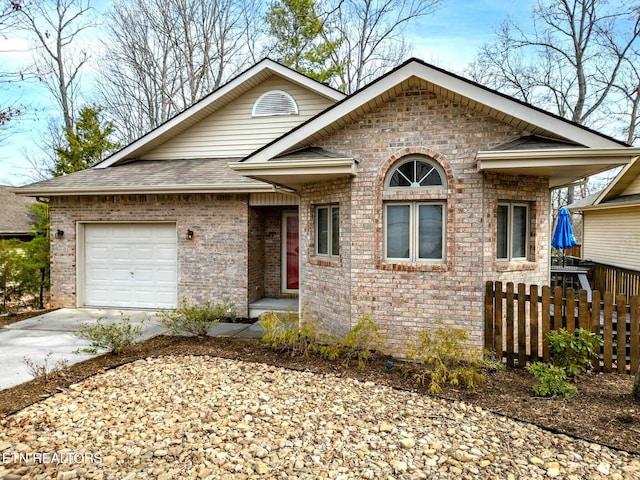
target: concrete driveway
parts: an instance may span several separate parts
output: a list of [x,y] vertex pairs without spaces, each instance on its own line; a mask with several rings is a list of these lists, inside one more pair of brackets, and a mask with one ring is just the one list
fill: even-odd
[[93,326],[99,317],[105,325],[122,321],[123,317],[128,317],[132,325],[142,324],[143,332],[142,339],[153,337],[167,331],[155,319],[156,312],[151,311],[79,308],[75,309],[64,308],[15,323],[0,329],[0,390],[28,381],[33,378],[25,361],[25,357],[37,366],[43,366],[46,360],[49,369],[62,360],[72,364],[83,361],[96,355],[72,352],[90,345],[89,341],[77,337],[72,334],[83,329],[84,325]]

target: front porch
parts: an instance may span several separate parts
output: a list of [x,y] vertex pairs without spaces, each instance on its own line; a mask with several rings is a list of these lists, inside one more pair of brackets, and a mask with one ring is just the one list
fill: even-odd
[[249,318],[258,318],[260,315],[269,311],[280,312],[284,312],[293,311],[297,313],[299,310],[299,302],[298,298],[263,298],[254,302],[249,305]]
[[260,195],[252,194],[250,198],[248,219],[249,223],[248,266],[248,318],[254,319],[269,311],[283,312],[290,311],[298,312],[299,264],[299,232],[297,198],[281,194]]

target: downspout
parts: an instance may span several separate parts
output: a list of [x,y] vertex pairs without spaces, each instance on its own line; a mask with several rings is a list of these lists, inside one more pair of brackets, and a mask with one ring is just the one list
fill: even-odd
[[481,200],[482,204],[481,208],[482,220],[481,219],[483,241],[482,244],[482,259],[481,266],[483,293],[487,287],[484,286],[487,280],[486,279],[485,264],[487,260],[484,257],[486,249],[487,237],[488,233],[487,229],[486,208],[486,173],[482,172],[482,177]]

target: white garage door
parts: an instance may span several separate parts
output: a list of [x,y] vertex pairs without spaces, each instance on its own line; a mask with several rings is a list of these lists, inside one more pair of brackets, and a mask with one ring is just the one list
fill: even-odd
[[177,303],[177,265],[176,228],[175,224],[86,224],[84,229],[85,249],[84,302],[85,306],[144,308],[175,308]]

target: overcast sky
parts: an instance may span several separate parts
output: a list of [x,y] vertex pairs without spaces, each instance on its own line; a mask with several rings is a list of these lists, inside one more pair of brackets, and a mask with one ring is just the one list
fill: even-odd
[[[501,0],[444,0],[445,4],[436,14],[423,18],[418,25],[407,29],[406,35],[413,44],[413,55],[427,62],[459,73],[473,58],[481,45],[492,40],[494,27],[509,14],[525,22],[528,18],[532,0],[507,1]],[[26,156],[39,157],[38,144],[56,107],[51,104],[49,92],[36,83],[23,83],[8,89],[0,90],[1,105],[10,101],[30,107],[11,136],[0,145],[0,184],[23,185],[33,181],[32,168]],[[15,67],[30,56],[23,51],[29,45],[23,40],[14,37],[9,40],[0,38],[0,71]],[[103,10],[108,0],[101,0],[97,4]],[[90,78],[85,74],[82,81],[90,83]]]

